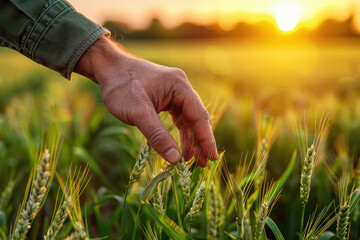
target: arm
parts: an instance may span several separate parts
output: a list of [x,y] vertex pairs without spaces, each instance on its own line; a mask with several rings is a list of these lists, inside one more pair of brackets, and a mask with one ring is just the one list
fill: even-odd
[[78,12],[68,3],[62,0],[0,0],[0,46],[9,47],[21,53],[34,61],[54,70],[58,72],[69,79],[76,64],[85,51],[101,36],[110,32],[89,20]]
[[0,45],[10,47],[18,51],[37,62],[59,72],[64,76],[70,79],[71,72],[75,71],[91,79],[100,85],[104,102],[109,111],[120,120],[128,124],[137,126],[157,152],[165,159],[174,164],[180,160],[180,151],[175,141],[162,124],[157,115],[160,111],[169,111],[180,132],[183,154],[187,160],[194,156],[200,166],[205,166],[208,159],[217,159],[216,145],[209,122],[209,115],[198,96],[191,86],[184,72],[178,69],[162,66],[133,57],[122,50],[120,46],[103,36],[107,31],[75,11],[67,2],[59,0],[48,3],[44,0],[31,1],[15,0],[0,0]]

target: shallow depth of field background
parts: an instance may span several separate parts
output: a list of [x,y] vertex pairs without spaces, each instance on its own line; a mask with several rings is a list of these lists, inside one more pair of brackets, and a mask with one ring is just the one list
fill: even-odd
[[[151,37],[145,39],[140,37],[127,38],[127,33],[117,33],[116,38],[133,54],[156,63],[183,69],[210,112],[218,106],[225,106],[215,132],[219,151],[225,150],[225,158],[229,166],[235,166],[242,153],[251,153],[256,150],[256,117],[260,112],[264,118],[277,118],[280,122],[277,138],[270,152],[267,169],[271,178],[277,179],[285,169],[293,151],[298,148],[295,123],[307,116],[312,123],[324,112],[329,114],[331,124],[326,145],[326,154],[321,156],[321,162],[332,162],[345,152],[346,157],[356,162],[360,154],[360,38],[356,33],[349,35],[343,34],[318,37],[314,36],[284,34],[278,28],[276,36],[226,37],[167,38]],[[12,50],[0,48],[0,190],[7,180],[15,176],[19,178],[12,202],[14,210],[21,201],[26,184],[26,180],[32,165],[30,159],[33,154],[29,149],[40,144],[42,132],[56,121],[63,135],[63,146],[57,171],[65,175],[70,163],[77,164],[91,163],[92,179],[83,196],[82,202],[90,208],[100,194],[107,189],[120,195],[124,192],[126,183],[138,151],[144,140],[135,128],[126,126],[112,117],[105,108],[101,100],[99,87],[89,80],[74,74],[71,83],[54,72],[36,64]],[[273,211],[276,220],[286,239],[295,239],[300,211],[298,197],[300,169],[300,153],[297,166],[284,188],[280,199]],[[328,172],[315,170],[309,205],[314,208],[318,204],[330,203],[336,192]],[[88,218],[90,235],[100,237],[112,231],[100,228],[91,209]],[[111,202],[101,207],[104,214],[109,214],[117,203]],[[357,240],[360,234],[359,222],[351,228],[357,235],[351,236]],[[50,201],[45,204],[45,211],[52,209]]]

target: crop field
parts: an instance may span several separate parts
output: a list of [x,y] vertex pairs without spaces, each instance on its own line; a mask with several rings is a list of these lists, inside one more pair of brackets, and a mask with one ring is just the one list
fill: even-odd
[[[102,102],[98,85],[74,73],[71,83],[58,74],[34,63],[17,53],[7,49],[0,49],[0,239],[241,239],[245,240],[272,239],[302,240],[323,239],[360,239],[360,78],[360,46],[357,39],[336,39],[325,41],[290,39],[278,41],[245,40],[241,41],[228,40],[122,41],[123,45],[137,56],[165,65],[182,68],[209,111],[219,153],[219,159],[208,163],[206,168],[199,168],[194,160],[173,165],[168,164],[151,148],[138,130],[119,121],[109,114]],[[178,141],[178,133],[166,113],[160,113],[160,118]]]

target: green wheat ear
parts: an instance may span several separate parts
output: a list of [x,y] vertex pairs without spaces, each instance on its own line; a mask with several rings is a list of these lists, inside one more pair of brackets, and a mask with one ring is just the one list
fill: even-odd
[[205,198],[205,185],[204,183],[200,183],[202,184],[197,188],[193,202],[189,212],[187,216],[189,219],[190,220],[190,224],[195,221],[195,220],[203,205]]
[[347,239],[347,235],[349,223],[350,207],[351,203],[349,203],[350,199],[349,198],[348,192],[349,180],[349,175],[345,175],[341,177],[341,178],[338,185],[339,191],[339,209],[337,221],[336,234],[339,240],[345,240]]
[[211,183],[209,191],[208,200],[208,239],[216,239],[217,237],[217,228],[218,220],[219,212],[218,214],[219,209],[217,204],[218,204],[214,183]]
[[303,163],[303,167],[301,175],[300,186],[300,198],[302,203],[302,207],[305,208],[309,198],[311,181],[313,171],[315,162],[316,154],[316,152],[313,144],[311,147],[307,149],[306,155],[304,160]]
[[328,130],[329,124],[329,120],[328,115],[322,114],[319,122],[315,122],[315,133],[314,140],[309,148],[308,131],[308,123],[305,118],[304,124],[300,123],[300,126],[297,126],[298,138],[299,145],[301,150],[302,159],[301,164],[301,169],[302,169],[300,181],[300,198],[302,206],[301,216],[300,223],[300,236],[303,236],[303,232],[306,204],[308,203],[311,187],[311,182],[313,171],[318,160],[319,151],[322,144],[325,139]]
[[344,205],[340,206],[339,213],[338,217],[336,230],[337,236],[339,240],[346,240],[347,238],[347,234],[349,222],[350,208],[348,204],[346,202]]
[[80,168],[76,168],[72,171],[71,167],[68,174],[66,185],[63,184],[61,180],[59,181],[65,197],[69,198],[70,196],[71,201],[69,207],[68,215],[69,215],[71,222],[75,231],[75,233],[68,236],[67,239],[85,240],[89,239],[89,237],[83,222],[81,209],[80,202],[79,198],[82,193],[86,187],[90,180],[89,172],[90,168],[88,164],[84,169]]
[[148,143],[143,147],[141,149],[131,174],[130,177],[128,185],[130,185],[138,180],[141,174],[144,170],[146,166],[148,161],[150,158],[151,147]]
[[[63,193],[62,199],[59,201],[60,203],[53,217],[50,225],[45,236],[44,235],[44,240],[55,240],[65,221],[69,215],[70,210],[74,208],[74,203],[77,204],[78,199],[88,183],[90,179],[88,176],[89,166],[87,165],[84,169],[76,168],[73,172],[71,166],[68,172],[67,178],[65,184],[62,180],[60,176],[56,173],[57,178],[61,189]],[[74,239],[76,236],[76,231],[73,235]],[[72,235],[68,236],[71,237]],[[72,200],[75,199],[75,201]]]
[[298,139],[301,150],[302,158],[301,166],[302,168],[300,183],[300,197],[303,209],[305,208],[308,201],[311,187],[311,181],[314,168],[316,164],[321,145],[324,140],[328,130],[329,124],[329,117],[324,113],[321,117],[320,121],[316,124],[315,135],[312,145],[308,148],[308,134],[307,125],[301,126],[300,124],[300,131],[298,128]]
[[188,166],[184,160],[184,158],[182,158],[181,161],[176,164],[176,167],[179,178],[179,183],[181,187],[184,197],[185,202],[186,204],[189,200],[190,196],[191,173],[189,170]]
[[270,184],[266,184],[265,181],[263,184],[260,191],[261,200],[261,204],[257,214],[257,217],[255,222],[254,231],[254,240],[258,240],[261,239],[262,234],[264,230],[265,223],[267,218],[270,214],[274,205],[275,205],[280,196],[280,192],[272,191],[276,183],[273,183],[271,180]]
[[[31,227],[31,223],[34,219],[41,207],[46,197],[47,192],[52,179],[51,176],[55,168],[55,161],[53,157],[51,157],[48,149],[45,149],[37,166],[35,175],[29,178],[28,185],[26,191],[26,193],[30,195],[24,197],[24,202],[26,199],[26,203],[20,207],[21,211],[20,215],[17,218],[13,234],[11,238],[17,240],[25,239],[26,235],[28,231]],[[30,190],[30,184],[32,180],[32,185]]]
[[46,235],[44,236],[44,240],[55,240],[58,233],[59,232],[68,216],[68,213],[69,207],[71,203],[71,197],[67,200],[65,199],[58,210],[57,211],[53,220],[52,223],[51,223]]
[[253,240],[253,236],[251,223],[250,221],[249,214],[247,213],[245,214],[244,229],[244,240]]
[[256,219],[254,231],[254,240],[256,240],[260,239],[260,237],[263,231],[265,225],[266,219],[269,213],[269,209],[270,203],[268,200],[264,200],[262,204],[257,217]]
[[159,183],[159,184],[156,189],[152,198],[152,202],[155,209],[162,215],[166,214],[165,213],[164,202],[164,197],[162,191],[162,183]]

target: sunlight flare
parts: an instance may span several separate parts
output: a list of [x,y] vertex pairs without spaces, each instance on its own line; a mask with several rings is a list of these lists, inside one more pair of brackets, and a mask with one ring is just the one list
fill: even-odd
[[303,11],[303,7],[300,3],[296,2],[280,2],[276,4],[275,4],[273,9],[276,20],[277,26],[278,26],[280,30],[285,32],[293,30],[296,26],[297,25],[301,15]]

